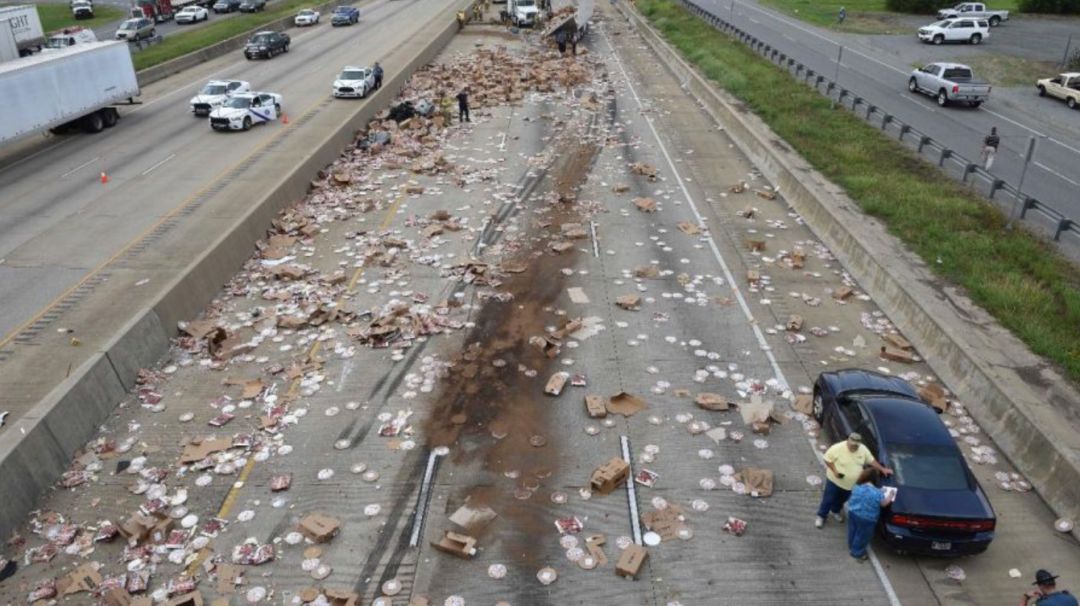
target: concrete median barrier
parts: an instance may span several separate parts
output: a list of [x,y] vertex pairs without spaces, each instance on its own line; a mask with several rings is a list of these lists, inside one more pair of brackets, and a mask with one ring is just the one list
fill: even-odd
[[1061,517],[1080,520],[1080,413],[1076,409],[1080,394],[1046,361],[1032,353],[1018,339],[956,289],[945,284],[879,222],[861,212],[857,204],[781,141],[761,119],[746,111],[743,104],[711,84],[633,10],[619,7],[661,60],[748,157],[782,193],[784,197],[902,331],[993,440],[999,449],[1029,480],[1052,510]]

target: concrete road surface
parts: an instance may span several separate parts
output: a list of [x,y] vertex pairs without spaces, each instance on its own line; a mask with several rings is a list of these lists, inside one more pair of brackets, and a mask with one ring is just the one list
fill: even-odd
[[[909,604],[991,604],[1018,600],[1037,566],[1064,572],[1080,569],[1080,547],[1051,529],[1052,517],[1036,495],[998,489],[994,474],[1012,471],[1004,460],[974,466],[999,515],[998,538],[985,555],[957,560],[887,556],[860,563],[847,556],[842,526],[812,527],[823,472],[814,453],[827,443],[814,424],[789,409],[787,391],[803,392],[820,370],[853,366],[884,369],[919,383],[933,379],[925,365],[884,362],[875,354],[881,335],[894,330],[880,311],[723,133],[687,96],[634,34],[605,7],[581,55],[545,72],[528,65],[475,84],[472,123],[430,130],[424,146],[347,154],[285,221],[281,255],[257,252],[206,313],[235,334],[256,336],[254,349],[223,362],[212,360],[198,340],[182,340],[102,430],[101,437],[131,451],[103,449],[97,476],[70,490],[58,490],[41,505],[77,525],[124,520],[147,500],[138,481],[170,496],[169,515],[195,529],[217,516],[228,526],[195,543],[196,531],[180,534],[154,568],[149,590],[161,590],[185,569],[198,576],[203,596],[298,605],[306,587],[334,587],[359,593],[364,604]],[[637,534],[631,505],[650,517],[679,508],[683,530],[654,546],[636,581],[615,576],[616,559]],[[620,454],[624,435],[635,471],[651,470],[658,477],[605,495],[586,489],[592,469]],[[754,392],[773,402],[781,423],[755,434],[737,411],[706,411],[692,402],[703,391],[747,407]],[[22,602],[33,587],[85,560],[61,552],[51,563],[27,565],[0,586],[0,602]],[[182,438],[253,434],[258,445],[238,447],[206,464],[178,465]],[[523,42],[501,31],[469,27],[439,59],[452,62],[478,48],[523,53]],[[243,568],[244,585],[222,587],[214,577],[246,540],[275,546],[275,561]],[[505,98],[504,81],[549,82],[596,58],[574,92],[558,84],[512,104],[478,99]],[[583,396],[623,393],[640,396],[647,408],[590,419]],[[102,575],[114,575],[142,556],[116,542],[95,544],[85,559],[103,562]],[[749,466],[774,472],[774,494],[761,498],[735,492],[732,474]],[[342,523],[337,537],[315,546],[295,532],[304,516],[321,511]],[[343,312],[326,323],[287,328],[269,314],[299,314],[313,302]],[[462,560],[431,547],[449,529],[478,538],[476,555]],[[582,323],[549,358],[532,341],[580,317]],[[40,517],[21,532],[31,550],[53,541],[55,520]],[[585,561],[585,537],[604,534],[604,565]],[[442,86],[458,84],[474,71],[468,61],[437,76]],[[975,428],[962,443],[966,456],[993,442]],[[556,372],[568,373],[561,395],[544,395],[545,382]],[[455,516],[462,507],[496,514],[484,523]],[[797,248],[806,252],[806,267],[796,270],[781,259]],[[308,268],[299,279],[273,277],[282,264]],[[731,516],[749,522],[743,537],[721,529]],[[955,405],[943,418],[958,427],[971,427]],[[556,525],[575,518],[584,529],[561,534]],[[258,378],[256,393],[242,398],[240,382]],[[844,284],[856,292],[840,303],[830,295]],[[805,317],[802,330],[784,330],[791,314]],[[271,481],[287,475],[289,489],[272,493]],[[490,54],[471,61],[508,63],[508,57]],[[948,566],[959,566],[967,580],[948,578]],[[91,294],[83,309],[109,305]],[[373,332],[374,318],[398,329]],[[746,283],[749,269],[762,278],[755,286]]]

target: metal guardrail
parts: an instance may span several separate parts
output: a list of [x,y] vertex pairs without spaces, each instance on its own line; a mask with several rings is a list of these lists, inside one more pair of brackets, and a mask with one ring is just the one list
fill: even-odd
[[986,170],[977,163],[966,158],[947,146],[867,101],[861,96],[775,48],[729,21],[698,6],[691,0],[678,0],[682,6],[715,28],[747,45],[753,51],[789,72],[795,79],[810,86],[884,132],[893,136],[905,146],[934,163],[948,174],[966,184],[999,205],[1007,207],[1009,218],[1017,217],[1021,220],[1030,219],[1029,214],[1033,212],[1049,221],[1054,241],[1059,241],[1064,233],[1080,238],[1080,224],[1049,205],[1024,193],[1016,187]]

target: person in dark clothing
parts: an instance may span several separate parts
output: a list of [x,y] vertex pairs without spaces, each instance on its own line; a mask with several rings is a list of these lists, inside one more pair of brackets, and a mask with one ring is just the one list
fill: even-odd
[[565,55],[567,43],[567,37],[565,29],[561,29],[555,33],[555,39],[560,55]]
[[374,89],[380,89],[382,85],[383,79],[383,69],[379,63],[375,62],[373,67],[374,85]]
[[984,138],[982,153],[983,166],[987,171],[992,167],[996,153],[1000,144],[1000,138],[997,132],[996,127],[992,127],[990,134]]
[[1058,591],[1056,587],[1057,576],[1046,570],[1041,569],[1036,572],[1034,584],[1038,589],[1025,593],[1019,606],[1028,606],[1032,604],[1036,606],[1078,606],[1078,600],[1066,590]]
[[468,88],[466,87],[459,92],[456,97],[458,101],[459,113],[459,122],[470,122],[468,98]]
[[576,34],[571,34],[570,36],[571,52],[572,56],[576,57],[577,51],[576,52],[577,44],[577,38]]

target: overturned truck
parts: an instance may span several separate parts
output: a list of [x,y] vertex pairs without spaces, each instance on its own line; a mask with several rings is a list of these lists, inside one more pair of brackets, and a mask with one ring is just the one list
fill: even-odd
[[594,6],[594,0],[550,0],[550,16],[543,32],[543,36],[553,36],[564,31],[568,40],[579,41],[588,30],[589,21],[592,17]]

